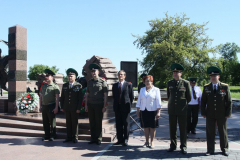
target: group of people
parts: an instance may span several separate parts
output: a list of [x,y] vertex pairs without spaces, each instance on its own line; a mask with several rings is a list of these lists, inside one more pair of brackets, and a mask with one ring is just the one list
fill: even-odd
[[[210,77],[210,82],[203,87],[203,92],[196,84],[197,78],[193,77],[189,77],[189,81],[185,80],[181,78],[184,68],[181,64],[175,63],[170,66],[174,77],[167,84],[168,111],[169,117],[170,147],[167,152],[173,152],[177,147],[177,124],[178,122],[180,133],[180,147],[182,154],[187,154],[187,134],[191,133],[196,135],[196,128],[198,121],[199,108],[201,108],[201,114],[206,120],[207,151],[206,156],[214,154],[215,148],[215,129],[217,124],[220,138],[220,145],[223,155],[228,156],[227,118],[231,117],[232,107],[229,86],[219,81],[221,70],[217,67],[212,66],[206,70]],[[155,148],[154,141],[161,110],[161,98],[160,89],[153,85],[153,76],[142,74],[141,77],[143,82],[139,84],[138,90],[139,94],[136,106],[137,108],[137,115],[140,119],[141,125],[144,129],[146,141],[142,147]],[[88,113],[90,125],[91,137],[89,144],[95,143],[100,145],[102,141],[102,124],[103,114],[107,109],[108,86],[105,80],[99,76],[100,66],[93,63],[88,66],[91,71],[92,79],[88,80],[85,96],[85,111]],[[113,105],[115,116],[117,137],[118,141],[113,145],[120,145],[127,146],[128,144],[130,123],[130,113],[134,97],[132,83],[125,81],[126,73],[124,70],[119,70],[118,75],[119,81],[112,85]],[[65,83],[62,88],[60,104],[61,104],[61,109],[65,114],[66,118],[67,138],[64,142],[72,141],[74,143],[78,143],[78,115],[82,104],[83,94],[81,84],[75,81],[78,74],[73,68],[68,68],[67,73],[69,82]],[[45,136],[43,140],[48,140],[53,141],[56,136],[56,120],[55,115],[59,110],[58,106],[60,89],[56,84],[52,82],[54,74],[50,69],[45,70],[47,83],[42,88],[40,94],[40,103],[42,114]],[[151,137],[149,142],[149,136]]]

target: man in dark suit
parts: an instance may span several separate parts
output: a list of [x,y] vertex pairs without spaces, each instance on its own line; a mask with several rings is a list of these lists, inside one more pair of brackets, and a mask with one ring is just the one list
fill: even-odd
[[130,125],[129,120],[130,122],[130,117],[131,105],[133,101],[133,93],[132,84],[126,81],[125,80],[126,75],[125,71],[122,70],[118,72],[118,74],[119,82],[113,84],[112,92],[113,94],[113,107],[115,114],[116,125],[117,137],[118,141],[113,145],[118,145],[122,144],[122,145],[126,146],[128,145],[129,131]]

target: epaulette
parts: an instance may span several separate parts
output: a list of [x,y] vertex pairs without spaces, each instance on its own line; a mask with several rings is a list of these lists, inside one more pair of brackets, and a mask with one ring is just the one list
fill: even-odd
[[212,83],[207,83],[209,84],[205,84],[204,86],[210,85]]
[[221,84],[228,86],[228,84],[224,83],[221,82]]
[[98,78],[101,79],[103,81],[104,81],[106,80],[100,77]]

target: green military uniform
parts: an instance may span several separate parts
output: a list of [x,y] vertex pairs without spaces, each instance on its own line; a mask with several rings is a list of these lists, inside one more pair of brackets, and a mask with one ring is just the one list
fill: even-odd
[[[56,101],[56,94],[60,94],[60,90],[58,85],[52,82],[52,83],[43,85],[41,90],[40,93],[42,96],[42,112],[43,126],[45,134],[45,139],[52,138],[56,137],[56,118],[54,113],[50,113],[49,108],[49,104],[57,102]],[[56,75],[50,70],[46,69],[45,72],[47,74]]]
[[[191,100],[191,96],[190,85],[188,81],[183,79],[179,79],[179,82],[174,79],[168,82],[167,86],[168,106],[169,121],[170,129],[170,141],[171,139],[170,149],[175,150],[177,146],[177,123],[178,121],[180,132],[180,141],[181,143],[180,148],[186,150],[187,148],[187,140],[186,142],[187,136],[186,130],[187,124],[187,106],[188,104]],[[174,63],[171,67],[173,71],[183,71],[184,69],[180,64]]]
[[[66,117],[67,138],[65,142],[73,140],[74,143],[76,139],[77,141],[78,139],[78,113],[75,111],[79,110],[80,112],[83,97],[82,92],[82,85],[79,83],[75,81],[72,85],[70,82],[63,84],[61,95],[61,101],[60,99],[61,105],[61,109],[63,109]],[[77,72],[77,71],[71,68],[70,67],[67,71],[67,75],[75,74],[77,78],[78,73]]]
[[[105,80],[101,78],[99,78],[96,80],[94,80],[93,78],[89,80],[87,84],[87,91],[86,91],[88,94],[87,101],[89,120],[90,122],[91,138],[92,143],[93,141],[97,142],[98,141],[102,141],[102,123],[103,115],[102,110],[104,106],[104,93],[106,93],[108,92],[108,88]],[[90,70],[101,69],[99,68],[101,67],[96,64],[90,64],[89,67]]]
[[[225,117],[230,117],[232,112],[232,104],[230,92],[229,87],[226,83],[218,82],[216,88],[214,89],[213,83],[206,84],[203,89],[203,91],[201,103],[201,112],[202,116],[206,116],[206,125],[207,147],[207,151],[210,153],[214,153],[215,149],[215,133],[216,121],[217,123],[220,139],[220,145],[222,152],[228,152],[228,145],[227,124],[227,118]],[[222,73],[220,69],[216,67],[209,67],[208,69],[208,73],[209,75]]]

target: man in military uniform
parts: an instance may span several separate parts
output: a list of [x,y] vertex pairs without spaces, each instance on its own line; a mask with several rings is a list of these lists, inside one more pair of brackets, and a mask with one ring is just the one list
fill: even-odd
[[214,154],[215,148],[215,135],[216,121],[217,123],[220,139],[220,146],[223,155],[227,156],[229,155],[228,151],[229,145],[228,146],[227,124],[227,118],[231,117],[232,109],[232,104],[230,92],[229,87],[228,85],[219,81],[221,70],[217,67],[212,66],[207,69],[207,73],[210,75],[210,79],[211,83],[205,85],[203,89],[203,91],[201,103],[201,113],[204,118],[206,118],[206,125],[207,147],[207,151],[206,156]]
[[[41,90],[40,93],[40,111],[42,111],[43,126],[45,134],[45,135],[42,139],[42,140],[46,140],[53,141],[56,136],[56,120],[55,115],[58,111],[59,99],[60,90],[58,85],[54,83],[53,82],[53,75],[55,75],[56,74],[52,71],[48,69],[47,68],[44,72],[46,75],[46,79],[47,83],[43,85]],[[55,108],[52,112],[51,109],[49,107],[50,105],[54,105],[55,103]]]
[[143,78],[147,75],[144,73],[140,75],[140,76],[142,80],[142,82],[139,83],[138,88],[138,93],[140,93],[141,88],[145,87],[145,84],[143,83]]
[[191,96],[190,85],[188,81],[181,78],[182,74],[182,71],[184,71],[184,69],[182,65],[177,63],[175,63],[171,65],[172,72],[173,70],[173,75],[174,79],[169,81],[167,85],[168,106],[169,121],[170,131],[170,137],[171,143],[168,152],[171,152],[177,149],[177,123],[178,121],[180,132],[180,143],[181,143],[180,147],[182,154],[187,154],[187,140],[186,142],[187,136],[186,132],[187,122],[187,106],[191,99]]
[[106,110],[107,106],[108,88],[106,82],[106,81],[99,77],[99,69],[101,69],[102,68],[98,65],[93,63],[89,65],[89,69],[91,70],[92,77],[93,78],[88,81],[87,86],[86,97],[85,102],[85,111],[88,112],[90,124],[91,136],[91,140],[89,144],[95,143],[99,145],[101,144],[102,138],[102,124],[103,114]]
[[200,87],[196,86],[197,78],[193,77],[189,77],[189,79],[191,87],[192,98],[190,102],[188,103],[187,120],[187,133],[189,133],[191,131],[192,134],[196,134],[196,128],[198,121],[198,116],[199,110],[202,94]]
[[64,113],[65,113],[66,119],[67,134],[67,138],[64,142],[63,140],[64,144],[66,142],[72,141],[73,143],[77,143],[78,141],[78,115],[80,112],[83,97],[82,92],[82,88],[81,84],[75,81],[77,76],[78,76],[78,72],[74,69],[73,68],[69,68],[66,72],[67,73],[69,82],[63,84],[63,86],[61,94],[61,101],[60,99],[61,104],[61,108]]

